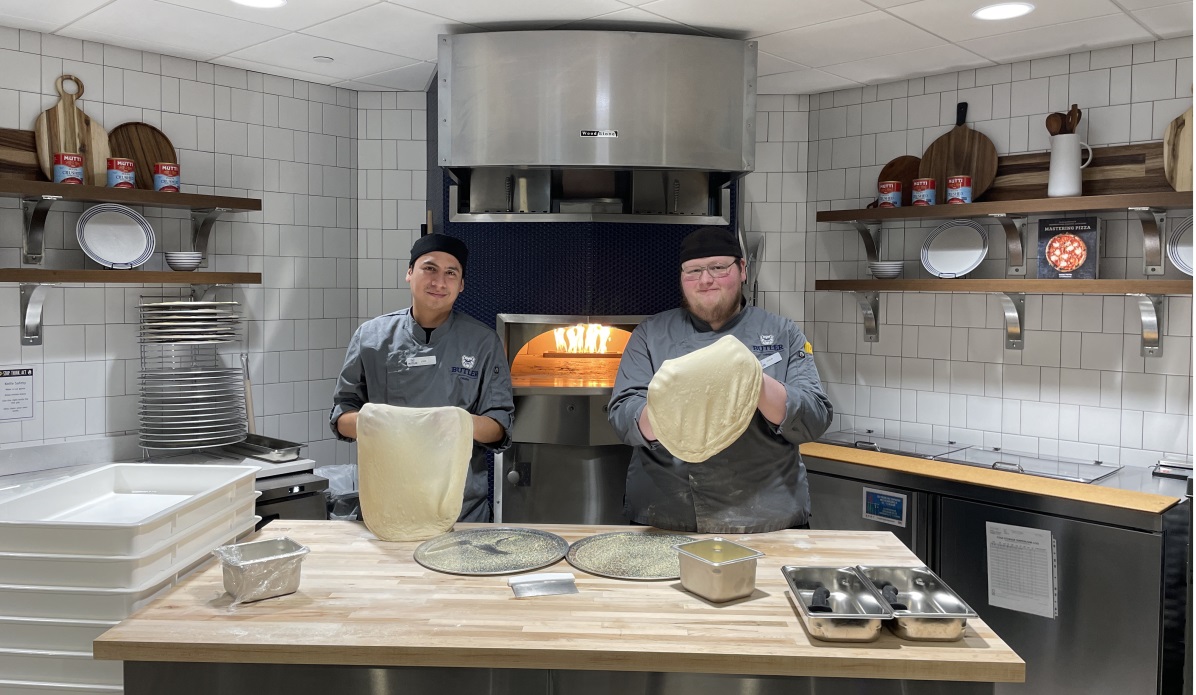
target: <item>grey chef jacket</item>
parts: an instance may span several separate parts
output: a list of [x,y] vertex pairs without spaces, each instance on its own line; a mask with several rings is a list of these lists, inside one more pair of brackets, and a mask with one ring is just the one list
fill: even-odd
[[[793,321],[755,307],[745,307],[718,331],[682,308],[652,316],[634,329],[622,357],[609,408],[609,421],[624,442],[634,447],[626,483],[625,511],[632,521],[670,530],[706,533],[744,533],[765,532],[801,525],[808,521],[810,504],[806,473],[797,448],[800,443],[818,438],[831,423],[832,406],[823,389],[811,355],[805,350],[806,337]],[[725,450],[701,463],[687,463],[673,456],[659,443],[646,441],[636,423],[645,405],[649,383],[663,362],[712,344],[725,335],[734,335],[762,360],[763,371],[783,384],[787,392],[786,416],[779,426],[770,424],[757,409],[745,433]]]
[[[492,519],[488,498],[488,468],[485,456],[487,449],[501,451],[509,446],[514,409],[510,373],[502,346],[496,332],[468,315],[452,312],[444,323],[432,331],[430,339],[414,319],[409,308],[366,321],[356,331],[347,350],[346,359],[337,383],[330,418],[331,428],[339,439],[351,442],[337,431],[336,421],[342,414],[359,410],[367,402],[409,407],[457,406],[474,415],[489,416],[507,432],[501,442],[485,446],[474,441],[460,521],[488,522]],[[425,364],[434,357],[434,364]]]

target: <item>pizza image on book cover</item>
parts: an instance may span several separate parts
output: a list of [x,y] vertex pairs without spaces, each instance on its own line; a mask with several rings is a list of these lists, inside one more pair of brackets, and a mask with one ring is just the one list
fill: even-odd
[[1038,249],[1038,278],[1077,279],[1096,279],[1099,264],[1100,220],[1094,217],[1045,219],[1039,220]]

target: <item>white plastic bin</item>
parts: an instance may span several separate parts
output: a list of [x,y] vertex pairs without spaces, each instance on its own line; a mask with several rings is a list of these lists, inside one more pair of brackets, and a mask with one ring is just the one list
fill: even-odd
[[14,650],[0,648],[0,677],[7,680],[112,685],[123,685],[123,661],[93,660],[91,651]]
[[[86,651],[92,649],[92,641],[119,622],[114,620],[74,620],[0,616],[0,649],[23,649],[69,651]],[[2,686],[0,686],[0,693],[5,693]]]
[[109,465],[68,478],[0,502],[0,551],[11,552],[122,556],[144,553],[190,527],[203,522],[253,493],[257,467],[241,466],[130,463]]

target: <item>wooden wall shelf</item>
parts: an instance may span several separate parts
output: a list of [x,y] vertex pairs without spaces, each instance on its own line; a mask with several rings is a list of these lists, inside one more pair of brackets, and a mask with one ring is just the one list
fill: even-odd
[[97,186],[58,184],[49,182],[14,179],[0,179],[0,197],[15,197],[25,199],[41,199],[48,196],[66,202],[112,203],[120,204],[195,210],[219,208],[231,212],[259,211],[263,208],[261,199],[181,193],[168,193],[139,189],[121,189]]
[[1193,208],[1193,195],[1190,191],[1145,193],[1010,200],[954,205],[942,205],[880,209],[876,208],[822,211],[816,213],[816,222],[841,222],[963,218],[1017,216],[1076,211],[1092,212],[1154,208]]
[[984,293],[1076,294],[1122,295],[1127,294],[1172,295],[1193,295],[1193,282],[1178,280],[1133,280],[1111,279],[1079,280],[1016,279],[903,279],[881,280],[815,280],[815,291],[886,292],[959,292]]

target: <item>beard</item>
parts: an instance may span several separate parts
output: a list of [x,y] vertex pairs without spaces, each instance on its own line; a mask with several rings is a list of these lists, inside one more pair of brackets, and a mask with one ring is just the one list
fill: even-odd
[[703,321],[711,325],[720,327],[732,318],[741,308],[741,293],[730,293],[713,306],[707,306],[697,307],[691,304],[682,289],[681,307]]

